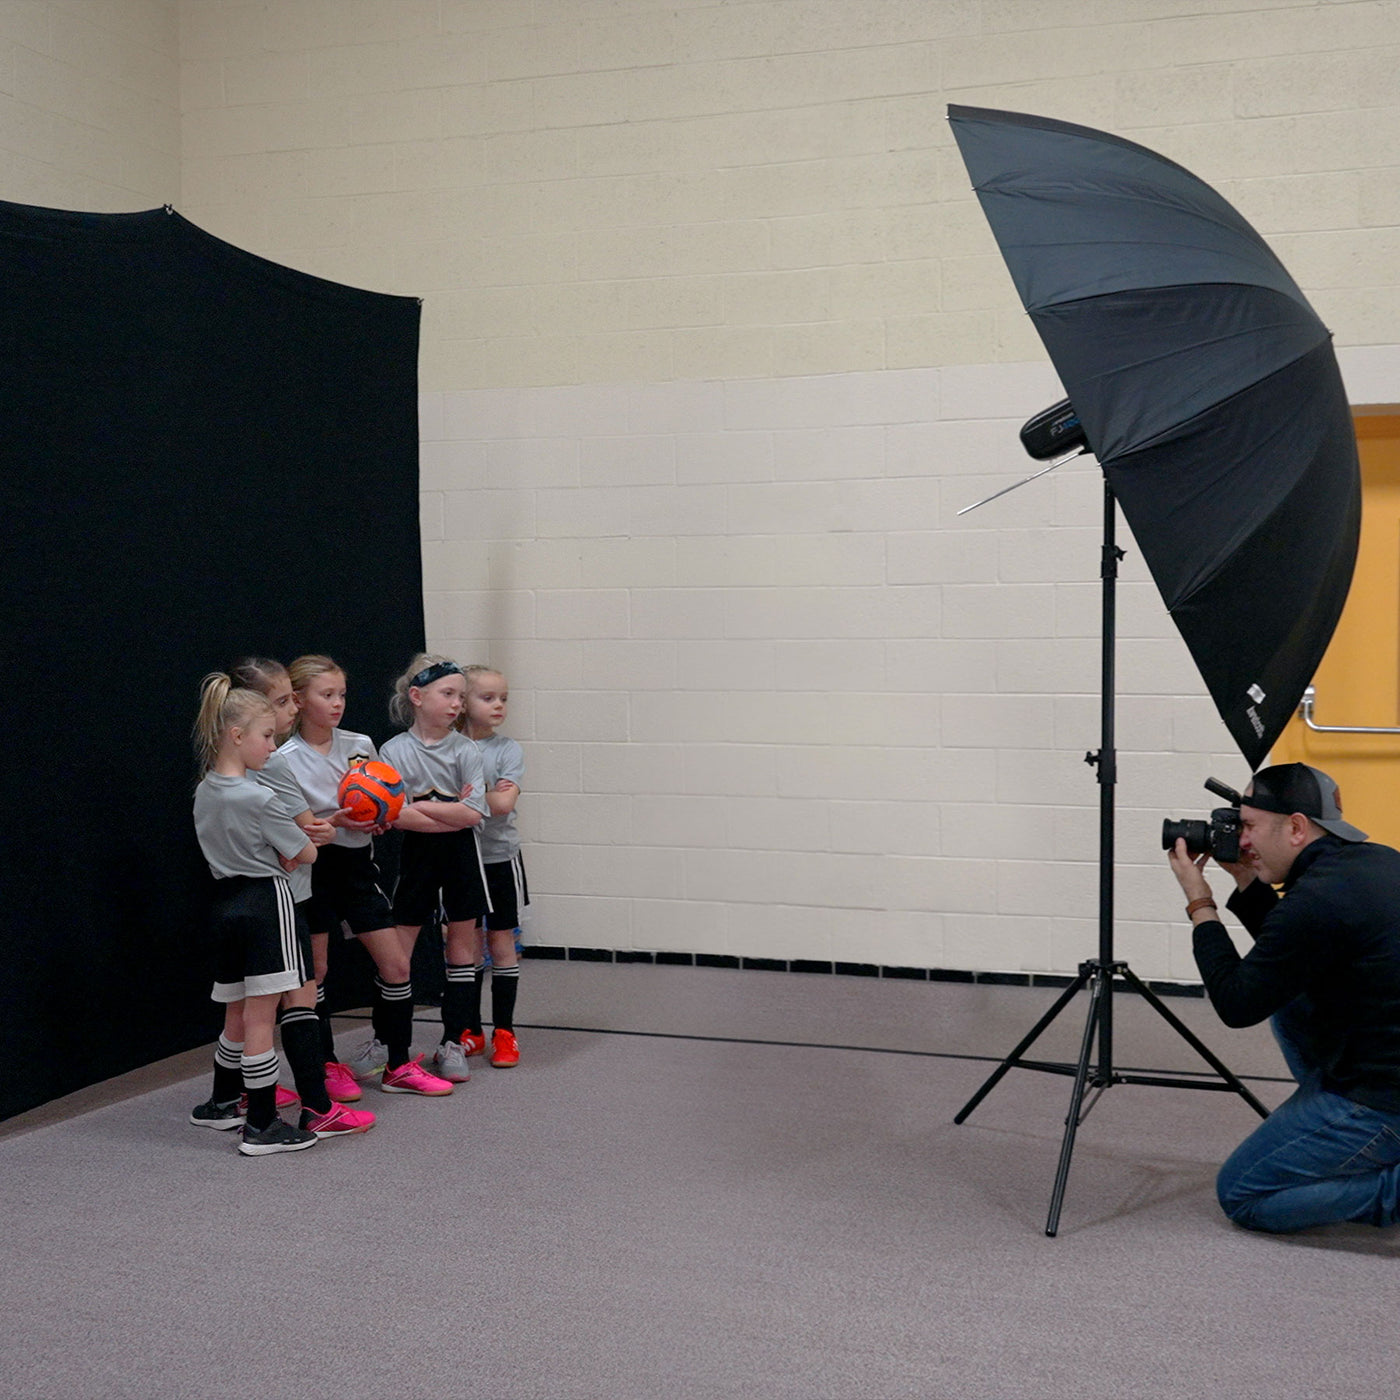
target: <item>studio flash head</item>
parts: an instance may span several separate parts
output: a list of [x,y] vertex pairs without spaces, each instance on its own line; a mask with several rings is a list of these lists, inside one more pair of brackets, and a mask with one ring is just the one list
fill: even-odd
[[1034,460],[1048,460],[1061,457],[1079,450],[1087,450],[1087,440],[1081,421],[1070,400],[1066,398],[1035,415],[1024,424],[1019,435],[1024,449]]

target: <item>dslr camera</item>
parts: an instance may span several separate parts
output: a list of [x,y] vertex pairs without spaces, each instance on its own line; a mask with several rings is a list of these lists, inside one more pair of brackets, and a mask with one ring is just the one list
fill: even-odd
[[1235,863],[1240,859],[1241,814],[1239,808],[1241,793],[1213,778],[1207,778],[1204,788],[1234,805],[1213,809],[1209,821],[1164,819],[1162,834],[1162,849],[1171,850],[1178,839],[1184,839],[1188,852],[1194,855],[1208,854],[1218,862]]

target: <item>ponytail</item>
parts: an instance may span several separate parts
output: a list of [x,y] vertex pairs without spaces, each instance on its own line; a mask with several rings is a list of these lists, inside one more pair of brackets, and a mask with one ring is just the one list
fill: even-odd
[[202,678],[199,709],[193,731],[193,738],[202,776],[208,773],[217,760],[223,737],[230,728],[248,724],[255,715],[272,712],[266,697],[257,691],[236,686],[231,675],[214,671]]

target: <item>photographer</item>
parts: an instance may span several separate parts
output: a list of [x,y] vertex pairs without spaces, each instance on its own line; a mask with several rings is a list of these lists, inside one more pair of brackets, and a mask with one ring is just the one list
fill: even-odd
[[1196,962],[1213,1006],[1225,1024],[1242,1028],[1272,1017],[1274,1032],[1298,1088],[1228,1159],[1217,1176],[1217,1197],[1228,1216],[1243,1227],[1282,1233],[1343,1220],[1383,1226],[1400,1221],[1400,853],[1377,844],[1343,820],[1336,784],[1318,769],[1294,762],[1258,772],[1241,799],[1240,862],[1222,865],[1237,882],[1227,904],[1256,942],[1242,958],[1224,928],[1203,872],[1208,855],[1193,856],[1178,839],[1167,857],[1187,899]]

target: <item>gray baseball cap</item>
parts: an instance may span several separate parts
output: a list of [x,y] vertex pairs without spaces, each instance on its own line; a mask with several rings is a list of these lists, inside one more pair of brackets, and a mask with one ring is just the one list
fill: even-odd
[[1331,834],[1352,843],[1368,840],[1367,834],[1343,820],[1338,786],[1330,776],[1320,770],[1300,762],[1265,767],[1253,776],[1253,793],[1241,798],[1241,805],[1282,814],[1302,813]]

